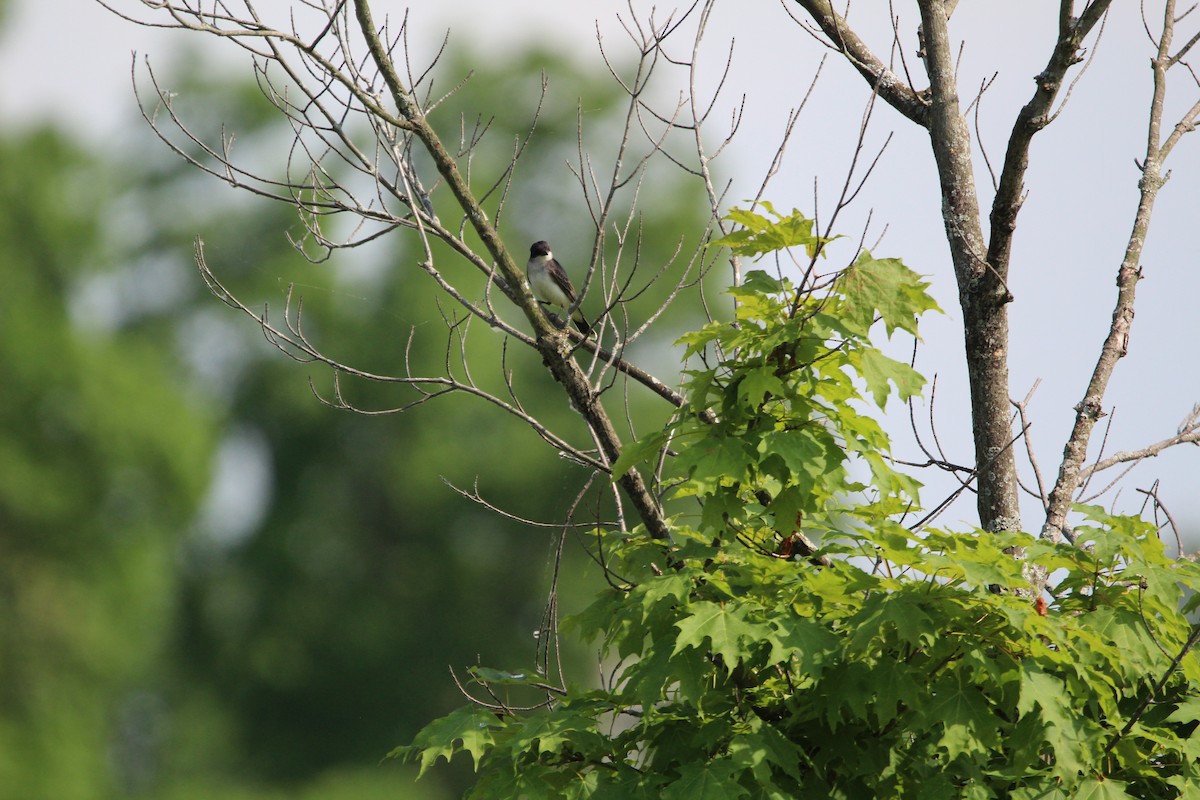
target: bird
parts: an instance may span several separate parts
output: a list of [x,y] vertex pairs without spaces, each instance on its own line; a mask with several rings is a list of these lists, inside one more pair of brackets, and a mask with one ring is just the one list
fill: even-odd
[[[530,258],[527,265],[527,277],[534,295],[541,301],[565,310],[576,302],[576,293],[566,272],[559,262],[555,259],[547,242],[543,240],[530,245]],[[572,316],[574,323],[585,336],[591,332],[591,327],[580,310],[576,308]]]

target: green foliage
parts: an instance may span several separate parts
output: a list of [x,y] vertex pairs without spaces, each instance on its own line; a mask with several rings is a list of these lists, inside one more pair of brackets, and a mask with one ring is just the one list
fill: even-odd
[[[466,708],[434,723],[394,755],[428,766],[466,750],[479,774],[472,798],[790,798],[794,797],[1145,798],[1193,797],[1200,789],[1200,671],[1184,596],[1200,589],[1200,565],[1168,558],[1153,526],[1087,506],[1077,545],[1051,544],[1022,533],[910,531],[899,520],[917,505],[918,484],[888,462],[889,439],[864,408],[918,392],[921,377],[877,351],[867,338],[873,322],[915,333],[915,318],[934,307],[921,280],[896,260],[862,257],[818,293],[756,271],[734,290],[736,316],[683,338],[708,367],[689,371],[687,412],[628,451],[620,466],[627,468],[671,444],[682,495],[700,501],[697,517],[675,516],[670,542],[601,531],[598,539],[612,586],[568,622],[568,630],[598,643],[612,675],[597,689],[570,685],[534,710]],[[817,252],[810,228],[794,214],[755,234]],[[1049,603],[1025,596],[1025,569],[1037,565],[1055,576]],[[798,530],[821,544],[815,557],[794,557],[790,543]],[[496,689],[495,670],[474,676]]]
[[747,209],[732,209],[726,219],[742,227],[713,242],[713,246],[727,247],[737,256],[758,256],[766,253],[781,251],[793,247],[804,247],[807,257],[814,258],[828,241],[820,238],[813,234],[814,221],[806,218],[796,210],[786,217],[778,213],[769,201],[764,201],[759,204],[775,221]]

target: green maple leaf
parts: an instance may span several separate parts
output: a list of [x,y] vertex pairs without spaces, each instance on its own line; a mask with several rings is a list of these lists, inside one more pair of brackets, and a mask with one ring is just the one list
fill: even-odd
[[864,250],[853,266],[843,272],[840,279],[844,296],[844,320],[854,325],[864,336],[878,314],[884,323],[889,336],[898,328],[917,335],[917,317],[926,311],[941,309],[926,291],[930,283],[904,265],[899,259],[874,259]]
[[891,390],[888,381],[895,384],[898,397],[902,402],[906,402],[912,397],[919,394],[925,383],[924,377],[918,372],[907,364],[890,358],[876,350],[868,348],[862,351],[858,366],[876,405],[883,410]]
[[730,800],[745,796],[750,793],[730,775],[732,765],[726,760],[722,763],[709,764],[695,763],[688,764],[680,770],[681,776],[666,789],[662,796],[666,800]]
[[689,646],[704,650],[704,642],[708,639],[712,651],[722,656],[727,668],[733,668],[746,651],[740,646],[741,639],[759,640],[766,639],[772,632],[769,627],[748,621],[734,608],[710,602],[700,602],[693,605],[691,614],[676,623],[679,632],[673,653],[677,653]]
[[739,481],[744,479],[752,459],[745,442],[740,438],[723,436],[716,433],[712,433],[703,439],[692,444],[682,451],[677,461],[679,469],[688,471],[692,480],[705,491],[713,491],[724,478]]
[[518,735],[511,742],[511,748],[516,755],[531,750],[538,754],[557,753],[569,745],[578,751],[599,746],[602,738],[595,730],[596,720],[587,713],[578,713],[562,710],[552,713],[544,713],[527,718],[520,726]]
[[774,217],[775,221],[749,210],[735,208],[724,218],[741,226],[742,228],[712,242],[709,247],[728,246],[736,255],[753,256],[803,245],[810,258],[822,239],[813,233],[814,222],[795,209],[787,216],[779,214],[769,202],[763,201],[757,204]]
[[777,377],[772,369],[767,367],[760,367],[747,370],[744,374],[738,386],[738,398],[740,402],[752,406],[758,406],[767,395],[778,396],[784,394],[786,390],[782,380]]
[[946,749],[950,761],[963,754],[974,754],[988,750],[998,745],[998,736],[995,729],[995,720],[983,695],[976,686],[970,684],[961,671],[957,671],[952,679],[939,681],[936,685],[933,695],[923,711],[929,722],[942,724],[942,735],[937,744]]
[[626,445],[613,466],[612,480],[618,480],[637,464],[655,455],[666,440],[666,433],[662,431],[655,431],[630,444]]
[[471,753],[475,770],[478,771],[480,760],[495,743],[495,731],[500,726],[494,714],[477,706],[466,706],[429,724],[418,733],[411,745],[393,750],[388,756],[410,760],[419,757],[420,765],[418,778],[441,757],[449,762],[452,756],[461,749]]
[[1078,800],[1130,800],[1135,796],[1128,794],[1125,790],[1126,784],[1120,781],[1112,780],[1105,780],[1089,777],[1080,782],[1076,788],[1073,796]]
[[811,486],[813,481],[828,474],[846,460],[845,453],[833,443],[824,428],[814,426],[797,430],[768,432],[763,435],[756,449],[764,455],[772,454],[781,458],[791,474],[791,480]]
[[1053,748],[1057,765],[1063,772],[1072,773],[1085,770],[1091,762],[1086,733],[1077,712],[1069,701],[1065,685],[1060,679],[1043,671],[1038,665],[1022,663],[1021,667],[1020,688],[1018,711],[1023,714],[1033,713],[1039,707],[1044,726],[1042,737]]
[[800,674],[819,677],[839,645],[838,637],[821,625],[810,620],[794,617],[776,623],[777,628],[770,633],[767,639],[771,646],[771,661],[775,663],[785,663],[796,657],[796,668]]

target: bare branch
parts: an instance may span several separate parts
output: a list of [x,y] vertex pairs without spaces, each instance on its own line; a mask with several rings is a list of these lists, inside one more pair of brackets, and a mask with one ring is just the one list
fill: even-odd
[[1029,167],[1029,151],[1033,137],[1053,120],[1050,112],[1068,70],[1083,59],[1079,53],[1082,43],[1094,27],[1106,14],[1111,0],[1098,0],[1087,6],[1080,17],[1060,26],[1059,34],[1046,67],[1035,78],[1036,87],[1033,96],[1019,112],[1011,132],[998,187],[992,206],[990,236],[987,261],[1002,280],[1007,280],[1013,238],[1017,216],[1024,198],[1024,177]]
[[[1193,127],[1200,110],[1200,100],[1192,106],[1164,141],[1162,134],[1163,114],[1167,91],[1168,71],[1171,67],[1170,50],[1175,25],[1174,0],[1166,0],[1163,15],[1163,32],[1157,43],[1157,53],[1152,62],[1153,88],[1148,124],[1145,158],[1141,163],[1142,176],[1139,182],[1139,199],[1133,225],[1117,275],[1118,291],[1111,324],[1101,347],[1101,352],[1080,402],[1075,407],[1075,421],[1066,443],[1056,483],[1051,493],[1047,515],[1040,536],[1056,541],[1064,530],[1072,496],[1084,478],[1083,467],[1093,426],[1102,415],[1103,397],[1118,362],[1128,352],[1129,338],[1133,320],[1137,284],[1142,277],[1141,256],[1148,235],[1154,204],[1167,176],[1163,175],[1164,160],[1184,132]],[[1093,6],[1105,5],[1099,0]]]
[[1156,456],[1168,449],[1183,444],[1200,444],[1200,425],[1193,424],[1191,428],[1181,432],[1174,436],[1163,439],[1133,451],[1120,451],[1100,460],[1093,464],[1078,471],[1078,477],[1081,482],[1090,478],[1097,473],[1107,470],[1120,464],[1131,462],[1139,462]]
[[1160,530],[1166,526],[1170,527],[1174,536],[1177,547],[1177,557],[1183,557],[1183,546],[1180,533],[1180,529],[1174,518],[1161,500],[1158,493],[1159,482],[1155,481],[1150,490],[1136,489],[1136,491],[1147,496],[1147,499],[1153,502],[1156,519],[1158,511],[1162,512],[1166,519],[1166,523],[1159,525]]
[[797,4],[804,8],[828,39],[827,46],[843,54],[849,62],[885,101],[907,118],[923,127],[929,127],[929,102],[887,67],[851,29],[845,19],[834,10],[829,0],[796,0]]
[[1038,379],[1022,401],[1011,401],[1013,406],[1018,410],[1021,426],[1025,433],[1024,437],[1027,457],[1034,472],[1037,488],[1036,496],[1040,499],[1044,509],[1048,506],[1048,497],[1039,463],[1036,457],[1029,432],[1031,425],[1028,419],[1028,405],[1042,380]]
[[309,340],[302,327],[302,306],[298,305],[295,315],[290,312],[292,296],[289,288],[285,308],[283,329],[271,323],[267,311],[255,312],[234,296],[214,274],[205,259],[202,241],[196,239],[195,258],[197,267],[212,293],[227,305],[254,319],[260,326],[268,342],[289,357],[302,363],[318,362],[328,367],[338,375],[346,375],[374,382],[409,386],[419,393],[418,399],[402,406],[374,410],[362,409],[345,400],[339,381],[335,377],[334,400],[323,398],[310,383],[317,398],[330,407],[371,415],[399,413],[412,409],[437,397],[456,392],[474,396],[491,404],[522,421],[552,446],[578,462],[594,469],[608,471],[606,464],[572,445],[549,429],[542,421],[522,408],[519,403],[509,403],[480,388],[471,381],[461,381],[451,376],[415,376],[410,373],[403,377],[376,374],[346,365],[326,355]]

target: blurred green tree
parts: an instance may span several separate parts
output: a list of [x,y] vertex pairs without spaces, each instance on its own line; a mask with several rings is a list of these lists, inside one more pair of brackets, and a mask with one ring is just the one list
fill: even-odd
[[140,690],[159,670],[179,588],[175,549],[206,486],[216,427],[213,414],[185,394],[167,349],[130,333],[101,326],[76,290],[99,266],[117,256],[98,220],[118,175],[50,130],[41,129],[0,139],[0,362],[5,365],[0,387],[0,615],[0,796],[8,798],[99,798],[117,796],[137,782],[144,743],[133,733],[158,707]]

